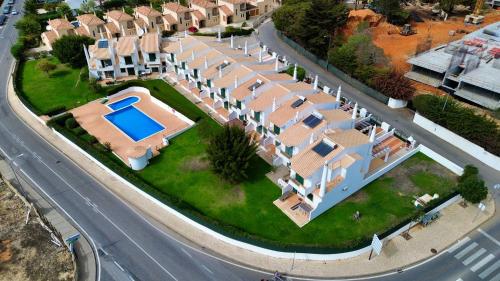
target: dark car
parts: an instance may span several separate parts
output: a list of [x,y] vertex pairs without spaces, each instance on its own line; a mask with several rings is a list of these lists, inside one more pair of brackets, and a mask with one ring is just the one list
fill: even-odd
[[12,8],[12,7],[11,5],[8,5],[4,6],[3,10],[3,14],[9,14]]
[[7,19],[8,18],[4,15],[0,15],[0,26],[5,24],[5,23]]

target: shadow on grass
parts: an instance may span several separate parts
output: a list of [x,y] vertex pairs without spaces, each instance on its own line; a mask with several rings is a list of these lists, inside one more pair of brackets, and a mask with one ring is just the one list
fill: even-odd
[[70,74],[70,70],[66,69],[59,69],[61,70],[56,70],[50,73],[50,78],[58,78],[63,77],[69,74]]

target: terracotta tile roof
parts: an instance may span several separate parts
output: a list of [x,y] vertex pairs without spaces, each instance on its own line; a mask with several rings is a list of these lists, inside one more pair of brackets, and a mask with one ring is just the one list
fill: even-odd
[[333,103],[337,102],[336,101],[336,97],[333,96],[325,93],[324,92],[321,92],[309,95],[308,94],[308,99],[312,102],[316,104]]
[[218,78],[218,74],[219,72],[217,68],[220,65],[224,62],[227,62],[231,64],[227,67],[233,67],[231,66],[235,64],[235,61],[232,59],[227,57],[223,57],[221,60],[216,63],[215,63],[208,68],[207,70],[204,70],[204,74],[203,75],[204,77],[209,79]]
[[236,77],[240,79],[252,73],[252,71],[246,67],[242,65],[238,65],[240,66],[235,66],[232,70],[224,75],[220,78],[214,80],[214,86],[220,88],[225,88],[234,85],[234,82]]
[[126,13],[122,11],[118,10],[113,10],[106,13],[106,16],[110,18],[120,22],[123,21],[128,21],[133,20],[133,17]]
[[267,74],[263,75],[263,76],[272,81],[290,81],[294,79],[289,75],[285,73],[273,73],[271,74]]
[[197,18],[198,20],[202,20],[206,18],[205,15],[203,15],[200,11],[196,10],[195,10],[191,12],[193,16]]
[[115,24],[111,22],[109,22],[104,25],[105,27],[105,29],[109,30],[107,31],[113,34],[119,33],[121,32]]
[[313,90],[313,86],[304,82],[298,82],[296,83],[290,83],[282,84],[284,85],[282,86],[291,91],[302,91]]
[[104,24],[104,21],[95,15],[93,14],[84,14],[76,17],[79,22],[88,26],[95,26],[99,25]]
[[285,130],[277,137],[280,142],[286,146],[298,146],[306,141],[310,140],[311,134],[317,135],[325,129],[327,124],[326,120],[322,120],[316,127],[312,128],[304,124],[302,121],[298,122]]
[[65,30],[74,29],[74,27],[68,20],[64,19],[54,19],[52,20],[48,20],[48,25],[54,30]]
[[321,142],[327,137],[324,136],[317,139],[316,141],[309,145],[304,150],[300,152],[296,155],[292,157],[291,162],[291,168],[302,177],[305,179],[312,175],[326,163],[330,161],[342,151],[345,149],[341,146],[338,146],[329,153],[324,156],[324,157],[314,151],[313,148]]
[[[323,114],[324,119],[329,122],[336,122],[346,120],[350,120],[351,118],[351,114],[343,110],[339,109],[336,109],[332,110],[318,110],[318,111],[322,116]],[[310,96],[312,95],[308,95],[308,99]]]
[[285,102],[277,109],[269,115],[268,121],[280,127],[284,125],[289,121],[295,118],[296,114],[301,112],[312,111],[313,107],[313,103],[307,100],[299,106],[295,108],[292,107],[292,104],[300,98],[299,96],[294,96],[293,98]]
[[191,4],[194,5],[205,8],[215,8],[218,6],[214,3],[209,1],[203,0],[190,0]]
[[264,76],[259,74],[238,86],[236,89],[234,89],[230,96],[236,100],[242,101],[247,97],[251,95],[252,91],[252,90],[248,88],[258,81],[259,79],[264,85],[270,82],[271,81]]
[[351,153],[353,154],[348,154],[343,157],[339,160],[335,162],[329,164],[329,167],[333,170],[339,168],[339,167],[346,168],[350,166],[356,161],[361,160],[362,158],[359,154],[355,153]]
[[135,12],[142,15],[149,17],[157,17],[162,15],[160,12],[149,6],[139,6],[134,9]]
[[171,25],[177,23],[177,21],[172,15],[168,14],[166,15],[164,15],[163,18],[167,23]]
[[136,37],[134,36],[125,36],[119,38],[117,43],[116,46],[116,51],[117,55],[122,56],[128,56],[132,54],[134,52],[135,46]]
[[190,69],[194,69],[199,68],[204,69],[204,65],[205,59],[205,57],[207,61],[209,66],[212,64],[210,62],[214,59],[218,57],[222,57],[223,55],[222,53],[216,50],[213,49],[203,55],[196,58],[192,61],[188,62],[188,65]]
[[340,132],[326,132],[325,135],[335,143],[346,148],[347,147],[353,147],[369,143],[369,136],[366,135],[355,129],[350,129]]
[[[274,63],[270,64],[256,64],[248,65],[249,68],[255,71],[272,70],[274,70]],[[254,62],[255,61],[255,57],[253,57]],[[256,59],[258,60],[258,55]],[[291,79],[293,79],[292,76]]]
[[[169,53],[176,53],[180,52],[180,45],[179,41],[168,41],[168,43],[163,45],[162,43],[162,52]],[[178,39],[183,42],[182,43],[183,47],[185,48],[190,44],[196,40],[193,37],[189,36],[188,37]]]
[[177,59],[179,62],[182,61],[190,60],[192,56],[193,50],[195,54],[195,58],[197,53],[208,48],[209,47],[202,43],[200,44],[198,44],[191,48],[178,55],[177,54]]
[[234,13],[225,5],[221,5],[220,7],[219,5],[219,10],[227,16],[233,15]]
[[44,32],[41,34],[46,37],[50,44],[51,44],[58,39],[58,37],[56,33],[52,30]]
[[141,28],[143,28],[147,27],[147,25],[145,21],[141,18],[138,18],[134,20],[135,24]]
[[239,4],[244,3],[248,0],[221,0],[218,2],[224,2],[234,4]]
[[189,8],[178,4],[174,2],[169,2],[164,4],[161,6],[165,9],[172,11],[176,13],[189,12]]
[[108,48],[98,48],[97,45],[90,45],[89,48],[89,52],[91,57],[98,59],[110,59],[111,57],[110,53]]
[[256,99],[252,100],[249,104],[249,108],[257,112],[260,112],[267,108],[271,107],[274,99],[279,100],[283,97],[290,93],[290,91],[281,84],[277,84],[272,87],[259,95]]
[[79,27],[75,29],[76,34],[84,36],[91,36],[90,34],[85,27],[81,26],[79,26]]
[[154,33],[146,33],[141,39],[140,43],[140,47],[143,52],[150,53],[155,53],[160,51],[159,46],[160,45],[159,38],[158,34]]

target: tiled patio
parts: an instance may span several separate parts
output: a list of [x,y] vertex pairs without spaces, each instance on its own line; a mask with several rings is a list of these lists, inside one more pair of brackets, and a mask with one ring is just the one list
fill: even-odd
[[[100,99],[74,109],[71,111],[78,122],[84,129],[94,136],[103,144],[107,142],[111,143],[111,148],[124,162],[128,164],[127,151],[131,148],[139,146],[144,147],[152,147],[153,153],[157,154],[159,149],[163,148],[162,137],[168,137],[180,132],[190,127],[190,125],[165,109],[154,103],[151,96],[147,94],[138,92],[132,92],[120,96],[110,98],[106,104],[102,104]],[[109,121],[103,116],[114,111],[106,105],[131,96],[136,96],[141,99],[132,105],[162,125],[164,129],[142,140],[135,142],[123,132]]]
[[273,203],[279,208],[294,222],[300,227],[302,227],[309,222],[309,219],[307,214],[300,210],[300,208],[296,208],[292,209],[292,207],[296,206],[302,202],[302,199],[296,194],[294,194],[289,197],[283,201],[279,199],[275,200]]

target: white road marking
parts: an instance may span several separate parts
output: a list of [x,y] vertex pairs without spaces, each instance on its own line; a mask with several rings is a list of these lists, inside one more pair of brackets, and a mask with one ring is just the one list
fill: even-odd
[[496,257],[492,254],[489,254],[484,258],[473,266],[471,267],[471,271],[475,272],[485,265],[490,261]]
[[500,267],[500,260],[498,260],[498,261],[489,267],[481,273],[479,275],[480,278],[483,279],[487,277],[489,275],[494,271]]
[[463,239],[459,241],[454,245],[448,249],[448,253],[452,253],[469,241],[472,240],[468,237],[464,237]]
[[10,162],[12,160],[10,156],[0,147],[0,151]]
[[481,248],[473,254],[463,261],[463,263],[466,267],[468,265],[478,258],[487,251],[485,250],[487,249]]
[[20,172],[22,173],[34,184],[38,187],[39,190],[45,194],[65,215],[72,220],[72,221],[84,234],[90,241],[94,250],[94,255],[97,261],[98,274],[97,275],[97,281],[100,281],[101,273],[101,264],[99,256],[97,252],[97,247],[94,241],[90,235],[86,232],[84,228],[79,225],[76,220],[59,205],[36,181],[34,181],[21,167]]
[[489,281],[500,281],[500,273],[499,273],[494,277]]
[[477,247],[478,243],[476,242],[474,242],[468,246],[453,257],[457,258],[455,259],[460,259],[465,256],[465,255],[476,247]]
[[192,258],[192,255],[183,248],[181,248],[181,251],[185,253],[188,257]]
[[213,274],[213,273],[209,268],[204,265],[202,265],[203,268],[211,274]]
[[460,278],[459,278],[455,281],[464,281]]
[[500,241],[497,240],[493,237],[480,228],[478,228],[478,231],[483,234],[483,235],[489,239],[498,246],[500,247]]

